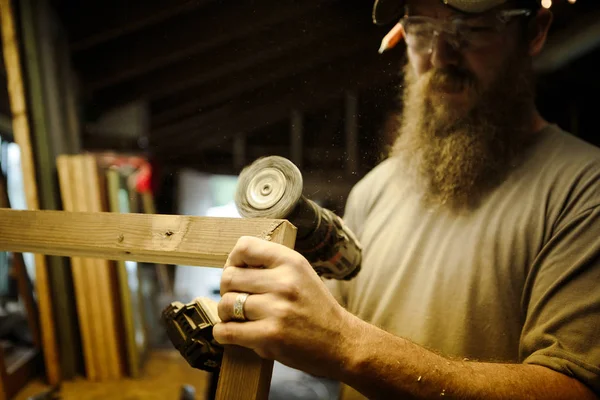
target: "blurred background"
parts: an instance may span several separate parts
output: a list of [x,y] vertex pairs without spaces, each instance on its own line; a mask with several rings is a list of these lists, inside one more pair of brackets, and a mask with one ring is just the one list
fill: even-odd
[[[290,159],[303,171],[305,196],[341,215],[350,188],[385,156],[394,136],[394,119],[402,105],[398,102],[404,46],[381,55],[376,52],[389,27],[375,27],[371,21],[372,0],[244,0],[233,2],[214,0],[2,0],[0,10],[3,41],[0,74],[0,163],[7,206],[17,209],[32,208],[28,200],[29,187],[36,186],[41,209],[80,210],[89,184],[100,175],[98,207],[87,211],[135,212],[226,217],[239,217],[232,201],[240,169],[262,156],[280,155]],[[160,311],[172,300],[186,302],[200,295],[218,299],[220,270],[196,267],[114,263],[93,275],[66,258],[46,257],[48,281],[36,280],[40,265],[32,255],[1,254],[0,261],[0,381],[0,398],[53,398],[128,398],[210,398],[212,375],[191,369],[172,348],[159,322]],[[543,0],[542,5],[553,10],[555,21],[545,50],[536,61],[538,106],[546,119],[598,146],[600,137],[592,123],[600,103],[600,2],[593,0]],[[336,384],[304,376],[277,366],[271,398],[336,399]],[[53,312],[56,360],[51,360],[38,326],[44,313]],[[104,313],[103,321],[113,321],[106,344],[86,350],[84,344],[93,340],[96,313]],[[102,360],[93,359],[95,351],[112,355],[114,369],[89,371]],[[107,301],[105,307],[81,298],[92,290]],[[46,285],[50,307],[42,307],[39,285]],[[29,123],[24,137],[21,117]],[[60,368],[59,380],[48,370]],[[110,380],[121,382],[119,386],[105,384]],[[61,390],[50,390],[62,381]],[[277,394],[280,385],[289,390]]]

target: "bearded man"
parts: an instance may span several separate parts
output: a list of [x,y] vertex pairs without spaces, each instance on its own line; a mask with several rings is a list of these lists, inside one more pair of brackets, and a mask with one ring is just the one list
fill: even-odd
[[[398,32],[408,45],[400,129],[391,156],[367,175],[351,192],[344,219],[363,244],[363,269],[351,282],[327,282],[330,292],[301,255],[280,245],[243,237],[230,254],[222,276],[219,315],[224,322],[214,327],[214,336],[220,343],[246,346],[260,355],[315,375],[336,379],[346,384],[342,398],[413,399],[447,398],[466,399],[597,399],[600,392],[600,174],[600,151],[542,120],[534,105],[532,58],[540,53],[553,17],[532,0],[378,0],[374,12],[375,20],[401,18]],[[239,293],[248,293],[244,306],[245,321],[233,321],[233,306]]]

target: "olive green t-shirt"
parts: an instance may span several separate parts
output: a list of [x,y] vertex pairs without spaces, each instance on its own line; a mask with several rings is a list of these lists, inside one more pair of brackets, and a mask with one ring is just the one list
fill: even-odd
[[[434,210],[425,207],[418,192],[412,189],[396,157],[386,160],[367,175],[353,190],[349,198],[344,219],[363,245],[363,266],[358,276],[350,282],[328,281],[333,293],[348,310],[364,320],[448,357],[483,361],[538,364],[576,378],[600,394],[600,150],[551,125],[538,133],[538,140],[527,151],[518,167],[475,209],[459,214],[443,209]],[[363,398],[347,389],[343,400]]]

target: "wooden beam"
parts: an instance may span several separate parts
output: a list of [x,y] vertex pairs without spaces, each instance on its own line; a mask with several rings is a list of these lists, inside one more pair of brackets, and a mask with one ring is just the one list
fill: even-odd
[[[220,89],[242,84],[247,85],[255,81],[276,76],[283,68],[289,74],[302,69],[309,65],[323,61],[356,46],[353,39],[359,37],[358,32],[349,32],[346,21],[331,18],[331,23],[318,25],[307,33],[307,22],[317,18],[319,14],[287,21],[270,29],[265,29],[259,34],[250,36],[226,47],[222,47],[187,58],[182,62],[158,69],[117,85],[94,91],[92,95],[95,105],[103,109],[107,109],[143,98],[151,101],[172,95],[191,87],[211,86],[213,89],[217,84]],[[213,92],[196,92],[207,95]],[[327,39],[327,46],[322,44]]]
[[[273,361],[261,359],[257,354],[250,350],[233,346],[229,346],[225,351],[217,389],[216,400],[267,400],[268,396],[273,366]],[[281,244],[289,248],[294,248],[296,236],[296,228],[287,223],[280,225],[271,232],[270,241]]]
[[[105,380],[108,375],[106,371],[107,365],[106,361],[98,363],[97,359],[105,357],[105,353],[97,350],[101,347],[97,342],[97,336],[95,332],[102,329],[96,325],[100,322],[98,309],[99,305],[97,301],[95,278],[91,275],[94,271],[90,270],[84,263],[84,259],[77,257],[71,257],[71,263],[72,277],[75,296],[75,302],[78,314],[80,336],[82,344],[82,354],[85,367],[85,376],[91,381]],[[62,156],[57,159],[57,163],[63,206],[66,211],[81,211],[81,202],[77,200],[78,194],[77,188],[79,183],[76,175],[83,172],[81,167],[75,164],[75,157]]]
[[[314,58],[310,50],[314,50],[319,47],[322,40],[337,36],[347,38],[349,33],[346,21],[339,18],[335,19],[331,18],[331,23],[317,25],[308,31],[308,22],[319,17],[319,13],[302,18],[297,18],[263,30],[258,34],[243,38],[231,45],[232,49],[221,47],[189,57],[177,63],[138,76],[122,83],[94,91],[93,96],[95,104],[100,104],[102,108],[109,108],[119,104],[126,104],[140,98],[151,100],[167,96],[190,87],[218,82],[223,86],[235,81],[229,76],[234,75],[254,76],[268,71],[283,60],[303,59],[305,54]],[[346,48],[353,43],[349,41],[343,44]]]
[[[58,76],[54,69],[55,63],[53,50],[49,46],[47,25],[57,21],[48,20],[53,17],[43,6],[43,2],[28,0],[21,0],[19,4],[22,35],[23,39],[23,60],[27,77],[26,84],[34,154],[40,208],[54,210],[59,209],[59,201],[58,188],[55,181],[55,157],[57,149],[64,150],[64,125],[58,120],[62,110],[58,104],[61,98],[57,93]],[[71,301],[72,295],[70,271],[65,258],[47,257],[47,270],[57,337],[62,378],[67,379],[74,378],[80,369],[79,360],[81,349],[77,329],[75,309]],[[58,39],[51,44],[59,43]]]
[[52,255],[87,257],[114,260],[128,260],[142,262],[214,267],[221,267],[240,235],[254,236],[269,240],[277,228],[288,223],[282,220],[274,220],[222,219],[167,215],[97,213],[51,211],[21,211],[0,209],[0,250],[40,253]]
[[70,48],[75,52],[84,50],[124,35],[134,32],[176,16],[193,10],[205,5],[214,0],[169,0],[168,4],[162,1],[135,0],[137,1],[128,1],[126,6],[115,2],[111,5],[106,2],[97,2],[69,3],[69,8],[65,10],[68,30],[72,39]]
[[[111,259],[161,263],[222,267],[240,235],[252,235],[293,248],[297,229],[286,221],[257,219],[253,220],[191,217],[141,214],[97,213],[75,213],[55,211],[20,211],[0,209],[0,249],[8,251],[28,251],[39,253],[82,256]],[[217,400],[267,400],[273,361],[263,360],[250,350],[233,347],[226,347],[217,394]]]
[[[227,77],[225,85],[220,81],[196,88],[196,96],[195,105],[205,108],[233,99],[233,104],[228,105],[233,112],[237,112],[247,109],[249,104],[256,104],[258,99],[267,97],[268,90],[260,89],[266,86],[289,94],[293,92],[293,87],[301,86],[307,82],[317,79],[322,75],[329,76],[332,65],[338,65],[342,71],[348,69],[341,64],[350,62],[360,54],[364,55],[366,51],[374,42],[372,37],[342,34],[334,38],[329,39],[330,46],[308,46],[293,56],[284,58],[274,65],[269,63],[258,65],[248,70]],[[207,123],[210,116],[198,112],[192,118],[176,123],[171,122],[161,127],[152,128],[151,137],[167,136],[171,133],[201,127]],[[269,103],[280,98],[283,93],[279,92],[276,98],[267,100]],[[333,76],[335,83],[340,81]]]
[[[16,28],[16,20],[10,0],[0,0],[0,23],[2,31],[3,46],[13,122],[13,129],[16,142],[20,146],[24,186],[27,208],[34,210],[39,209],[39,201],[29,119],[29,113],[27,107],[21,60],[20,45]],[[61,376],[59,353],[56,336],[46,260],[42,255],[35,255],[36,287],[39,305],[43,349],[47,380],[54,386],[60,382]]]
[[265,91],[261,94],[256,94],[252,100],[240,103],[240,111],[235,113],[235,118],[223,119],[207,125],[191,128],[188,134],[175,137],[172,132],[161,141],[159,136],[151,136],[151,142],[156,146],[154,150],[156,154],[171,154],[175,157],[196,154],[203,150],[224,142],[242,131],[250,133],[278,122],[288,117],[291,109],[296,108],[306,111],[316,109],[339,97],[347,90],[360,90],[394,79],[397,74],[397,69],[393,63],[386,62],[388,58],[381,58],[361,52],[362,57],[354,56],[341,61],[334,66],[313,77],[312,81],[300,80],[300,84],[292,85],[284,85],[278,89],[269,93]]
[[120,82],[133,77],[181,60],[192,55],[211,48],[236,49],[236,42],[258,30],[263,30],[270,25],[292,18],[301,18],[302,14],[319,6],[319,2],[285,2],[285,4],[269,4],[261,2],[245,1],[235,6],[226,3],[216,2],[194,11],[184,14],[177,18],[124,37],[117,41],[112,41],[74,55],[74,60],[82,74],[82,79],[86,84],[86,88],[96,89]]

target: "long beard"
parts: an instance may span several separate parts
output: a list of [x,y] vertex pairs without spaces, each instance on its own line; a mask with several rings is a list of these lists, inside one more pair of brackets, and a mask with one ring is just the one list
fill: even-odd
[[[529,69],[522,61],[510,60],[496,80],[484,90],[470,72],[452,68],[432,70],[417,80],[408,64],[405,69],[405,86],[403,94],[404,109],[400,121],[399,135],[394,145],[393,154],[398,155],[406,162],[417,185],[423,189],[424,199],[429,206],[447,206],[453,209],[474,208],[490,190],[496,186],[517,163],[517,159],[528,143],[531,111],[533,100],[533,79]],[[467,91],[468,102],[457,106],[443,100],[444,90],[457,91]]]

